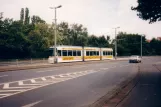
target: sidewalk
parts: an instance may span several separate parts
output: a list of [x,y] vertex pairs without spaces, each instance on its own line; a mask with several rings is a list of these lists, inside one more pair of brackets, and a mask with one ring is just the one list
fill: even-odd
[[139,77],[139,82],[129,95],[120,103],[118,107],[161,107],[161,64],[156,64],[158,65],[150,65],[147,67],[146,65],[146,68],[143,68],[144,66],[141,67],[141,73]]

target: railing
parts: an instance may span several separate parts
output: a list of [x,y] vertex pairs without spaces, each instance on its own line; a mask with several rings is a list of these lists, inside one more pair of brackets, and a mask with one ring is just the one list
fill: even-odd
[[[43,64],[41,65],[46,64],[50,64],[48,62],[48,58],[41,58],[37,59],[33,58],[35,59],[32,58],[30,59],[19,59],[5,60],[1,61],[3,60],[0,60],[0,67],[15,66],[19,67],[20,66],[34,65],[38,65]],[[121,59],[129,59],[129,56],[118,56],[117,58],[118,60]]]
[[32,59],[33,58],[29,59],[20,59],[8,60],[0,61],[0,67],[7,66],[21,66],[26,65],[39,64],[47,64],[48,63],[48,59],[46,58]]

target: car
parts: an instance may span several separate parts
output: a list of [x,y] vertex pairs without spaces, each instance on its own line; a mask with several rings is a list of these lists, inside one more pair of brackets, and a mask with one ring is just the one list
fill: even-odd
[[129,58],[129,63],[141,63],[141,57],[136,55],[134,55]]

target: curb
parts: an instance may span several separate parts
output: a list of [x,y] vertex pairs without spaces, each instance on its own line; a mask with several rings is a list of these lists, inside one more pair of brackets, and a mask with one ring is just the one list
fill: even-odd
[[91,105],[88,107],[115,107],[120,104],[120,102],[124,100],[124,99],[132,90],[136,85],[138,83],[139,79],[140,67],[138,67],[138,71],[135,75],[130,77],[124,81],[122,82],[111,91],[109,92],[104,96],[95,102]]
[[81,65],[85,64],[98,63],[114,62],[119,61],[125,61],[128,59],[123,59],[125,60],[108,60],[96,61],[92,61],[78,62],[72,63],[74,62],[65,63],[51,64],[43,65],[45,64],[37,65],[32,65],[20,66],[8,67],[0,68],[0,72],[14,71],[19,70],[21,70],[34,69],[41,68],[56,67],[64,66],[68,66],[79,65],[77,64]]

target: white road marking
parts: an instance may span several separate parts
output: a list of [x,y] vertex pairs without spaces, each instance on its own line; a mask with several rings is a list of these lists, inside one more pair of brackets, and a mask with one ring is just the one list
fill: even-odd
[[24,81],[19,81],[18,84],[20,85],[24,85],[23,82]]
[[46,78],[44,77],[40,78],[44,81],[46,81]]
[[[10,82],[6,82],[10,84],[11,83],[19,82],[20,81],[29,81],[27,80],[31,81],[32,80],[30,79],[26,79],[22,80],[14,81]],[[34,81],[36,79],[43,78],[41,77],[35,77],[37,78],[32,78],[33,80],[32,81]],[[57,76],[59,75],[54,75],[52,76],[45,76],[47,77],[56,78],[53,76]],[[6,83],[0,83],[0,85],[4,85]],[[83,71],[79,71],[77,72],[82,72],[83,74]],[[67,75],[69,74],[64,74]],[[74,73],[74,72],[73,71],[73,73]]]
[[88,67],[86,66],[76,66],[74,67],[71,68],[79,68]]
[[18,90],[0,90],[0,92],[7,92],[20,91],[26,91],[24,89],[20,89]]
[[21,107],[32,107],[37,104],[43,101],[41,100],[30,104],[28,104],[24,106]]
[[108,68],[102,68],[100,69],[105,70],[110,69]]
[[65,77],[67,76],[59,75],[61,77]]
[[9,83],[5,83],[7,84],[4,84],[3,89],[9,88]]
[[17,89],[22,88],[20,89],[24,88],[22,89],[28,88],[32,88],[30,87],[9,87],[9,83],[5,83],[3,87],[3,89]]
[[[64,81],[65,81],[79,77],[84,76],[82,75],[86,75],[97,72],[99,71],[90,70],[86,70],[88,71],[82,71],[70,73],[56,75],[50,76],[41,77],[29,79],[17,81],[5,83],[1,83],[0,85],[4,87],[2,88],[0,88],[0,99],[11,96],[21,93],[35,89],[43,87],[49,85],[57,83]],[[41,79],[44,78],[47,80],[43,81],[36,81],[36,79]],[[14,84],[12,83],[16,84],[14,86],[10,87],[10,84]],[[27,84],[24,84],[24,82],[29,82],[27,81],[32,81]],[[64,75],[68,75],[65,77],[60,77],[60,75],[62,76]],[[47,77],[51,77],[51,79],[47,79]],[[25,87],[21,87],[22,85],[26,85]],[[2,92],[6,92],[5,94]]]
[[53,76],[49,76],[53,79],[55,79],[55,77]]
[[[8,95],[12,95],[10,94],[6,93],[8,94],[0,94],[1,96],[4,95],[2,96],[6,95],[4,96]],[[0,98],[1,98],[1,97],[0,96]]]
[[31,86],[40,85],[42,84],[24,84],[23,81],[18,81],[18,85],[22,86],[20,85],[27,86]]
[[37,82],[33,79],[29,80],[33,83],[35,83]]
[[127,65],[122,65],[119,67],[131,66],[129,64]]
[[1,77],[5,77],[9,75],[4,75],[0,76]]

